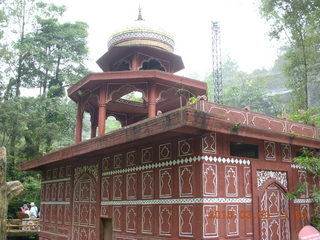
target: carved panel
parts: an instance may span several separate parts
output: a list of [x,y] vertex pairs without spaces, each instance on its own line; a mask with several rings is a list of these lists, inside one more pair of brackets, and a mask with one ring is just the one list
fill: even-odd
[[170,236],[171,234],[172,226],[172,206],[170,205],[160,205],[159,208],[159,229],[160,235],[165,236]]
[[51,188],[51,201],[56,201],[57,195],[57,183],[52,183]]
[[[297,182],[302,183],[307,182],[307,172],[304,170],[298,170],[298,179],[299,181]],[[309,195],[308,191],[308,187],[306,185],[306,189],[305,192],[301,193],[300,197],[303,198],[307,198]]]
[[310,222],[309,205],[310,204],[300,204],[299,219],[300,217],[301,226],[306,226]]
[[113,167],[114,169],[118,169],[121,168],[122,158],[122,154],[116,154],[118,155],[114,155],[113,162]]
[[274,179],[279,182],[279,183],[283,185],[283,187],[287,188],[288,187],[287,178],[287,173],[285,172],[276,171],[258,170],[257,173],[257,184],[258,188],[262,186],[266,181],[270,179]]
[[66,169],[66,177],[71,177],[71,166],[67,166]]
[[65,205],[65,209],[63,210],[65,210],[64,219],[64,224],[68,224],[66,225],[70,224],[70,219],[71,221],[70,216],[71,216],[70,205]]
[[193,196],[193,169],[192,165],[186,165],[182,166],[179,166],[179,193],[180,197],[189,197]]
[[49,180],[50,180],[52,176],[52,172],[50,168],[48,171],[47,169],[46,175],[46,179]]
[[216,133],[211,133],[208,135],[206,135],[202,137],[202,153],[216,154]]
[[122,210],[120,206],[114,206],[113,209],[113,230],[119,232],[122,230]]
[[253,217],[252,212],[252,204],[245,204],[245,216],[241,215],[241,210],[240,213],[240,220],[243,216],[245,219],[245,231],[246,235],[253,235],[253,230],[252,221]]
[[217,196],[217,178],[218,180],[217,171],[217,166],[216,164],[204,163],[203,166],[203,175],[202,173],[203,179],[203,192],[205,196]]
[[135,173],[130,173],[132,174],[127,174],[126,179],[126,195],[127,199],[136,199],[137,197],[137,174]]
[[111,161],[110,157],[104,157],[102,160],[102,171],[105,172],[110,170],[111,168]]
[[159,178],[160,194],[160,198],[171,198],[172,196],[172,183],[173,185],[172,178],[172,168],[164,168],[159,170]]
[[153,207],[151,206],[142,206],[142,233],[147,234],[152,234],[153,216],[152,216],[153,211]]
[[260,238],[265,240],[274,239],[289,240],[290,238],[289,214],[288,201],[286,195],[276,184],[270,184],[265,190],[260,200],[259,205]]
[[153,148],[151,147],[147,147],[149,148],[143,148],[141,151],[142,164],[143,163],[148,163],[153,162]]
[[126,209],[126,231],[129,232],[135,233],[136,231],[137,223],[136,225],[137,217],[137,207],[135,206],[127,206]]
[[146,172],[142,172],[142,198],[145,199],[149,199],[153,198],[154,188],[153,171],[144,171]]
[[101,216],[109,218],[113,217],[109,215],[109,206],[101,206]]
[[50,201],[51,199],[50,200],[51,194],[51,184],[46,184],[45,199],[46,201]]
[[291,145],[289,144],[281,144],[282,156],[282,161],[285,162],[291,162],[292,158],[291,149]]
[[214,217],[218,210],[218,206],[216,205],[204,205],[203,208],[203,233],[204,237],[218,237],[218,218]]
[[135,166],[137,163],[137,155],[136,151],[129,151],[131,152],[127,152],[126,157],[127,161],[127,165],[128,167],[133,166]]
[[237,167],[235,166],[225,166],[225,176],[226,192],[226,196],[229,197],[237,197],[238,195],[238,186],[237,171]]
[[64,187],[65,183],[63,182],[59,182],[58,185],[58,201],[63,201],[64,199]]
[[251,189],[251,168],[249,167],[244,167],[244,187],[245,197],[250,197],[252,196]]
[[163,144],[159,145],[159,160],[161,161],[166,160],[170,160],[172,157],[172,147],[171,143],[165,143],[167,144]]
[[101,191],[101,199],[105,201],[106,200],[110,200],[110,177],[102,177],[101,182],[102,180]]
[[179,157],[188,156],[193,154],[192,143],[192,138],[188,138],[190,139],[186,139],[179,141],[178,142],[178,153]]
[[96,209],[96,205],[95,204],[91,204],[90,206],[89,204],[89,225],[93,226],[94,228],[96,224],[97,213]]
[[83,224],[88,225],[89,223],[89,205],[87,204],[80,204],[82,203],[79,204],[80,210],[80,224]]
[[122,179],[122,175],[116,175],[114,176],[113,177],[113,199],[116,200],[122,200],[122,185],[123,181]]
[[70,182],[66,182],[65,185],[65,201],[70,201],[71,193],[71,183]]
[[238,205],[226,205],[226,212],[232,216],[233,217],[228,217],[226,222],[227,224],[226,228],[227,230],[227,236],[235,236],[239,235],[239,218]]
[[65,176],[65,167],[60,167],[59,170],[59,178],[64,178]]
[[56,218],[57,210],[55,205],[51,205],[50,212],[50,222],[52,223],[56,223]]
[[265,152],[265,159],[268,160],[275,161],[276,159],[276,154],[275,143],[273,142],[266,141],[264,142]]
[[64,215],[63,205],[58,205],[57,208],[57,222],[58,224],[62,224],[63,223]]
[[55,167],[52,171],[52,179],[57,179],[58,175],[58,169],[56,168]]
[[179,236],[193,236],[193,215],[194,217],[193,206],[191,205],[180,205],[179,208]]

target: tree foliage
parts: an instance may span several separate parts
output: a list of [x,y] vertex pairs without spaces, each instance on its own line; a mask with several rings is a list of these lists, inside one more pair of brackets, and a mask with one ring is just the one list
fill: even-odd
[[314,88],[320,84],[315,83],[319,78],[320,69],[319,62],[320,53],[319,49],[320,39],[320,2],[316,0],[261,0],[261,6],[260,8],[262,16],[266,18],[271,24],[270,36],[275,39],[279,39],[285,36],[289,45],[285,48],[285,55],[287,62],[283,72],[288,76],[288,85],[293,91],[295,98],[292,105],[295,110],[300,109],[308,109],[313,103],[318,101],[319,97],[313,94],[319,89]]
[[[298,157],[294,158],[294,162],[306,169],[308,173],[310,173],[314,176],[319,179],[320,177],[320,159],[319,154],[307,148],[303,148],[300,150],[300,154]],[[292,192],[287,194],[287,195],[289,199],[293,199],[297,198],[301,196],[301,194],[306,194],[306,191],[309,190],[311,198],[315,204],[320,202],[320,190],[318,186],[316,185],[311,185],[307,182],[302,182],[304,183],[299,183],[295,190]],[[313,216],[311,220],[310,224],[320,230],[320,211],[318,208],[314,208],[313,211]]]

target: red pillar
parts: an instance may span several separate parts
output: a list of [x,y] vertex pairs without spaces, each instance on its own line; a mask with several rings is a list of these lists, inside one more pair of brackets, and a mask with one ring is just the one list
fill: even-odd
[[98,119],[97,110],[95,110],[91,112],[91,138],[97,137],[96,136],[96,132],[98,123]]
[[148,118],[151,118],[156,116],[156,88],[154,83],[150,83],[149,81],[148,90]]
[[76,123],[75,138],[75,142],[76,144],[81,142],[82,138],[82,130],[83,118],[82,103],[82,99],[80,98],[78,102],[77,110]]
[[104,136],[105,134],[105,129],[106,111],[106,86],[102,86],[100,89],[99,94],[99,106],[98,123],[98,136]]
[[138,55],[139,54],[135,54],[132,56],[131,63],[131,69],[132,71],[136,71],[140,69],[137,68],[139,68]]

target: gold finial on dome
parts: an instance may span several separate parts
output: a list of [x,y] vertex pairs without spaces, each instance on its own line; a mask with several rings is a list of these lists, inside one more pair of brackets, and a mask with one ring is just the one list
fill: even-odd
[[142,20],[143,22],[144,18],[143,20],[141,12],[141,7],[139,4],[139,12],[137,20],[141,20],[140,21]]

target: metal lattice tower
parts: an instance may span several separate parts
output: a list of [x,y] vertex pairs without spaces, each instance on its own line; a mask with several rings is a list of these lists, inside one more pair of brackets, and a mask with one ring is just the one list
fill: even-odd
[[222,92],[222,71],[221,50],[221,46],[220,31],[220,27],[218,22],[212,22],[212,51],[213,69],[212,74],[213,78],[213,91],[211,95],[211,100],[212,100],[217,103],[222,103],[223,99]]

